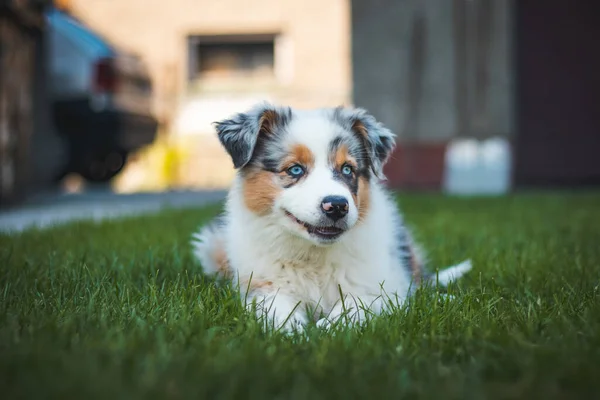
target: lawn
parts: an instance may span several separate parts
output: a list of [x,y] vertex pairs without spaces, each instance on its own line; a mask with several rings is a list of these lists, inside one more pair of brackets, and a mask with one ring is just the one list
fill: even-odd
[[168,210],[156,215],[99,223],[76,223],[42,231],[31,230],[12,236],[0,236],[0,396],[4,398],[116,399],[155,398],[292,398],[395,398],[405,396],[428,398],[590,398],[600,396],[600,193],[574,194],[522,194],[504,198],[460,199],[429,195],[406,195],[399,198],[408,222],[417,228],[417,236],[429,250],[432,265],[445,266],[472,257],[475,270],[449,290],[457,300],[443,301],[432,287],[418,292],[408,308],[376,319],[362,329],[338,330],[334,335],[310,326],[305,336],[263,335],[257,322],[243,311],[233,291],[204,278],[189,254],[189,233],[219,211],[219,206],[190,210]]

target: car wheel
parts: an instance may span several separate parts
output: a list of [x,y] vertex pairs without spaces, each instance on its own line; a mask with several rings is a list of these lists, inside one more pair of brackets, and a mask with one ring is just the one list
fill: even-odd
[[119,151],[107,152],[109,153],[98,154],[88,158],[78,172],[86,181],[97,183],[104,183],[109,181],[117,175],[123,168],[127,159],[127,152]]

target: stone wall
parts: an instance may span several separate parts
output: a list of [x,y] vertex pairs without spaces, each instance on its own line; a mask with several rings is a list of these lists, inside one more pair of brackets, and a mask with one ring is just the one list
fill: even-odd
[[444,141],[458,135],[472,136],[511,135],[513,131],[513,74],[511,1],[489,0],[352,0],[353,99],[356,104],[366,107],[407,141]]

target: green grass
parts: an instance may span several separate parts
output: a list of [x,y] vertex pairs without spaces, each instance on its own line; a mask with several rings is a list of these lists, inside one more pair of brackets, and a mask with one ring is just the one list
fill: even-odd
[[528,194],[503,198],[481,199],[459,199],[428,195],[411,195],[400,198],[407,219],[429,251],[432,264],[441,267],[472,257],[475,270],[448,291],[458,296],[455,302],[439,302],[433,289],[419,291],[408,308],[374,320],[366,328],[342,330],[333,335],[311,326],[305,336],[263,335],[258,323],[243,311],[233,291],[204,279],[189,254],[188,241],[191,231],[217,213],[218,207],[194,210],[166,211],[154,216],[100,223],[77,223],[43,231],[29,231],[13,236],[0,236],[0,398],[201,398],[398,398],[403,395],[427,398],[591,398],[600,391],[600,194]]

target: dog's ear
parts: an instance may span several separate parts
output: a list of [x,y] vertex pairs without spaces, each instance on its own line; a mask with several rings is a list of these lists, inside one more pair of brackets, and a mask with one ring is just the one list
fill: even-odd
[[378,121],[364,109],[357,108],[353,109],[339,107],[334,110],[334,118],[344,127],[350,130],[362,140],[371,164],[371,168],[376,176],[381,179],[385,179],[383,172],[383,167],[388,160],[395,146],[395,141],[396,135]]
[[215,123],[216,128],[220,142],[224,147],[231,157],[234,165],[236,169],[244,167],[251,159],[259,140],[275,134],[288,123],[291,118],[291,109],[288,108],[278,107],[268,104],[260,104],[245,113],[238,113],[231,118]]

